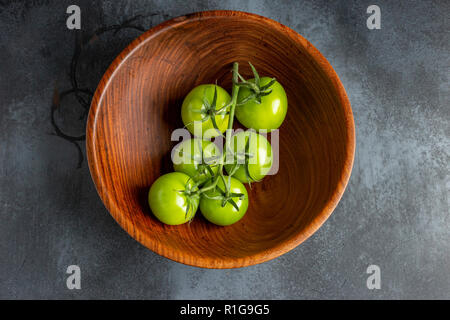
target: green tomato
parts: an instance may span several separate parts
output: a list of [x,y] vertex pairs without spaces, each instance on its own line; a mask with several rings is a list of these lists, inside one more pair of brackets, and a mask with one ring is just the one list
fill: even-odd
[[[247,211],[248,205],[248,194],[246,188],[241,182],[230,176],[230,193],[243,194],[243,197],[236,196],[231,198],[235,203],[239,209],[238,211],[229,201],[222,207],[222,200],[218,199],[210,199],[219,196],[223,193],[219,190],[225,191],[225,186],[221,178],[219,180],[215,190],[206,191],[204,195],[201,196],[200,203],[200,210],[202,214],[208,221],[221,226],[227,226],[233,224],[241,219]],[[228,181],[229,177],[225,176],[225,180]]]
[[[149,192],[148,199],[150,207],[154,215],[162,222],[169,225],[179,225],[185,223],[193,218],[198,207],[199,201],[198,197],[190,197],[190,201],[185,194],[179,191],[185,190],[187,184],[190,189],[194,186],[194,181],[190,180],[189,176],[183,173],[177,172],[173,172],[160,176],[152,185]],[[187,208],[189,209],[187,213]]]
[[[242,101],[252,93],[251,90],[245,87],[241,87],[238,94],[238,104],[235,111],[236,117],[245,127],[257,130],[265,129],[270,131],[279,128],[284,120],[287,112],[288,103],[287,102],[287,97],[284,89],[278,81],[275,81],[273,85],[269,88],[273,91],[269,94],[261,97],[261,104],[258,104],[255,99],[249,101],[239,106],[239,102]],[[267,84],[271,81],[271,78],[263,77],[260,80],[260,85],[263,86]],[[247,80],[254,83],[254,79]]]
[[202,182],[211,177],[211,172],[207,169],[207,164],[209,164],[212,172],[216,174],[218,170],[221,152],[217,146],[210,141],[195,138],[193,139],[189,139],[182,142],[175,146],[172,156],[173,166],[175,171],[184,173],[190,176],[197,182]]
[[[273,158],[271,145],[267,139],[262,135],[258,134],[252,130],[248,130],[244,132],[239,132],[233,135],[231,143],[235,154],[234,163],[225,165],[225,170],[235,178],[244,183],[259,181],[263,179],[271,169]],[[247,157],[244,155],[247,153]]]
[[[230,95],[222,88],[213,84],[207,84],[198,86],[188,93],[183,102],[181,112],[182,121],[188,130],[195,135],[197,134],[194,129],[194,125],[198,125],[198,127],[202,129],[202,134],[203,138],[208,139],[218,136],[227,129],[229,116],[224,112],[228,110],[223,109],[221,113],[214,116],[208,115],[208,108],[211,110],[218,110],[227,105],[231,100]],[[215,87],[217,91],[216,107],[212,108],[214,97]],[[211,118],[214,118],[220,133],[215,129]]]

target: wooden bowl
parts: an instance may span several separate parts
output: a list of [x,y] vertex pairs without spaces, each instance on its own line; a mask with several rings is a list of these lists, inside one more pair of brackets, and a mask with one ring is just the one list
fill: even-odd
[[[129,45],[113,62],[100,82],[93,99],[87,126],[87,153],[90,170],[99,195],[112,216],[133,238],[160,255],[188,265],[210,268],[231,268],[247,266],[273,259],[296,247],[314,233],[327,219],[341,198],[351,173],[355,146],[354,125],[350,103],[338,77],[326,59],[308,41],[291,29],[273,20],[253,14],[233,11],[207,11],[183,16],[163,23],[146,32]],[[172,170],[170,151],[176,143],[171,141],[171,134],[174,129],[183,127],[180,114],[183,98],[194,87],[200,84],[217,82],[227,90],[231,89],[231,69],[233,61],[238,61],[243,76],[251,76],[248,60],[253,63],[261,75],[274,76],[286,89],[289,105],[286,119],[280,130],[279,172],[248,188],[250,205],[248,211],[242,220],[232,226],[220,227],[207,222],[199,211],[192,223],[179,226],[168,226],[161,223],[151,213],[147,201],[148,188],[159,176]]]

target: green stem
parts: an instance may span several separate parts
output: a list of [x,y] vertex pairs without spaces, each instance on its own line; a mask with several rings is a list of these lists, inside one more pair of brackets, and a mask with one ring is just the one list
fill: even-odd
[[[233,127],[234,115],[238,97],[239,87],[240,86],[236,85],[238,81],[238,63],[234,61],[233,68],[233,74],[232,78],[233,82],[232,93],[231,107],[230,110],[228,126],[227,137],[231,136],[231,130]],[[226,143],[228,142],[229,144],[229,140],[227,138]]]
[[[217,184],[220,177],[223,176],[223,168],[226,157],[226,154],[229,149],[234,119],[235,110],[237,102],[239,87],[237,84],[238,82],[238,63],[234,61],[233,65],[232,74],[233,83],[232,90],[232,94],[231,105],[229,114],[228,127],[226,133],[225,148],[222,156],[222,160],[219,166],[218,173],[214,180],[212,184],[198,190],[199,194],[203,193],[216,187]],[[225,187],[227,192],[229,191],[226,182]]]

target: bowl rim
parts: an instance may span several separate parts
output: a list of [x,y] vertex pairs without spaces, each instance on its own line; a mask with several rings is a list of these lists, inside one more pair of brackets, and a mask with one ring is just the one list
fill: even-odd
[[[355,130],[353,114],[347,94],[337,74],[325,57],[306,39],[292,29],[274,20],[257,14],[232,10],[212,10],[192,13],[173,18],[153,27],[136,38],[118,55],[107,69],[99,83],[92,99],[86,127],[86,151],[89,169],[92,178],[96,189],[106,208],[117,223],[134,239],[154,252],[171,260],[188,265],[205,268],[224,269],[244,267],[261,263],[274,259],[293,249],[306,240],[319,229],[335,209],[343,194],[350,178],[354,160],[355,146]],[[231,16],[263,22],[285,34],[303,47],[331,81],[337,93],[340,103],[344,109],[346,132],[345,142],[347,146],[344,164],[338,184],[333,193],[323,208],[302,231],[270,248],[261,251],[248,256],[235,258],[229,257],[217,259],[195,256],[187,252],[180,254],[154,239],[146,237],[137,237],[136,228],[132,221],[124,217],[119,208],[115,205],[101,180],[101,168],[99,168],[95,153],[96,147],[95,136],[97,116],[103,99],[103,95],[114,77],[115,73],[127,59],[142,45],[163,31],[188,22],[203,19],[218,17]]]

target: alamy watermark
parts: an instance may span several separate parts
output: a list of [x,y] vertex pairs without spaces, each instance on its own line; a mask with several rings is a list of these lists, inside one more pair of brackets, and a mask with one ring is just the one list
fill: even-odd
[[368,289],[370,290],[377,289],[381,289],[381,271],[379,266],[377,265],[371,265],[367,267],[366,273],[371,275],[367,278],[366,284]]
[[66,13],[71,15],[67,18],[66,23],[66,25],[69,30],[77,29],[77,30],[81,29],[81,10],[79,6],[75,5],[69,5],[71,6],[67,7]]
[[[202,133],[202,124],[199,120],[193,123],[194,128],[194,138],[187,129],[183,128],[179,128],[174,130],[171,135],[171,141],[180,142],[172,149],[171,156],[173,164],[197,164],[203,160],[208,164],[219,164],[223,162],[224,165],[229,164],[258,164],[262,159],[263,154],[257,151],[265,144],[269,143],[270,148],[269,152],[272,158],[270,170],[264,175],[275,175],[279,169],[279,152],[280,148],[279,129],[274,129],[269,131],[264,129],[257,131],[253,129],[244,130],[242,129],[227,129],[224,133],[209,139],[205,139],[205,137],[212,136],[216,133],[216,129],[209,129]],[[200,150],[205,147],[198,144],[191,146],[182,142],[201,136],[203,140],[214,142],[205,148],[209,149]],[[225,137],[228,131],[231,138],[229,142],[229,148],[225,151]],[[249,158],[236,156],[245,151],[248,146],[249,154]],[[233,139],[241,132],[246,133],[246,139]],[[215,154],[218,156],[207,159],[203,156],[205,154]],[[201,154],[203,159],[197,159],[191,156],[193,154]],[[193,148],[193,150],[187,150],[184,148]],[[223,152],[226,155],[222,156]]]
[[372,30],[375,29],[381,29],[381,10],[379,6],[377,5],[370,5],[367,9],[367,14],[371,14],[367,19],[366,24],[368,29]]
[[79,266],[77,265],[69,265],[66,270],[66,274],[70,274],[69,275],[66,280],[66,285],[69,290],[71,290],[75,289],[80,290],[81,288],[81,270]]

